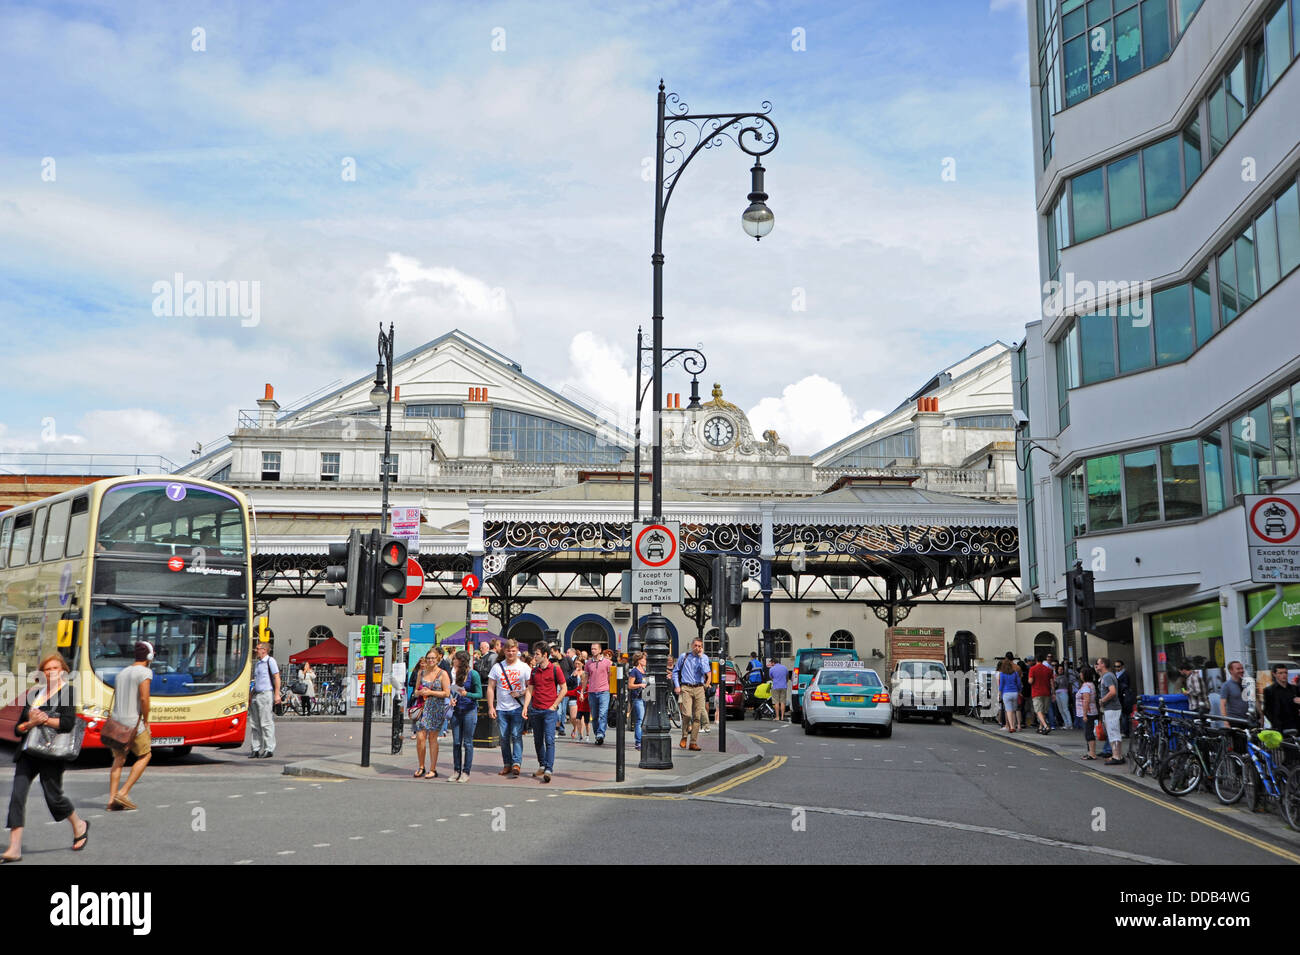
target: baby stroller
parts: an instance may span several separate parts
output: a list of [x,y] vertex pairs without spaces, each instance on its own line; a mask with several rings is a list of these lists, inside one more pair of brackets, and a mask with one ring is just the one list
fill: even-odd
[[754,707],[754,719],[776,719],[775,707],[771,699],[772,689],[771,680],[759,684],[745,687],[746,705]]

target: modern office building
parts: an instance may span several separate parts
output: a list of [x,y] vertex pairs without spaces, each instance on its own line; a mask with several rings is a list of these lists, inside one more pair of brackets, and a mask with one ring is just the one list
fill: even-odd
[[1064,618],[1065,573],[1077,560],[1094,572],[1101,635],[1132,647],[1147,690],[1177,687],[1176,663],[1186,658],[1212,669],[1238,658],[1252,671],[1268,660],[1300,664],[1300,586],[1288,586],[1263,619],[1249,625],[1275,596],[1275,587],[1251,582],[1242,495],[1298,491],[1295,410],[1300,399],[1300,97],[1300,0],[1029,0],[1029,45],[1038,68],[1033,89],[1034,155],[1043,317],[1029,324],[1015,360],[1015,408],[1029,419],[1018,435],[1023,591],[1017,619],[1045,622]]

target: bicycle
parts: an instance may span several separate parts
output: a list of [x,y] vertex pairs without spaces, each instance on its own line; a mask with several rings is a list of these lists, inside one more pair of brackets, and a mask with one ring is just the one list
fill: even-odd
[[676,693],[670,693],[667,698],[666,713],[670,721],[672,726],[676,729],[681,727],[681,717],[680,710]]
[[[1163,791],[1172,796],[1181,797],[1190,794],[1217,777],[1219,765],[1230,754],[1229,730],[1209,727],[1204,720],[1194,719],[1192,726],[1192,731],[1183,737],[1180,747],[1161,763],[1157,772],[1157,780]],[[1227,805],[1236,800],[1219,797]]]
[[1291,773],[1272,755],[1275,750],[1280,752],[1285,739],[1295,737],[1297,731],[1289,730],[1282,733],[1270,730],[1261,730],[1255,725],[1246,730],[1246,747],[1250,762],[1245,764],[1245,805],[1253,812],[1258,811],[1262,803],[1269,802],[1268,809],[1276,805],[1285,817],[1286,803],[1283,793]]

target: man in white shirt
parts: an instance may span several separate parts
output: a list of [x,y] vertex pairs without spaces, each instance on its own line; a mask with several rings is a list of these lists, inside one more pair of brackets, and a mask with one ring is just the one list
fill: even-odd
[[490,672],[487,687],[489,716],[497,720],[504,768],[498,774],[518,778],[521,770],[524,704],[532,668],[519,658],[518,641],[509,638],[506,642],[504,660],[495,663]]

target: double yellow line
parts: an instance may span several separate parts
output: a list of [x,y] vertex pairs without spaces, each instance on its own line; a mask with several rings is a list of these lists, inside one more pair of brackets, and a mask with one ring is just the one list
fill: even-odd
[[771,762],[761,765],[756,768],[731,779],[719,785],[691,794],[697,796],[708,796],[720,794],[738,786],[751,781],[762,775],[783,765],[787,762],[789,757],[782,755],[773,758]]

